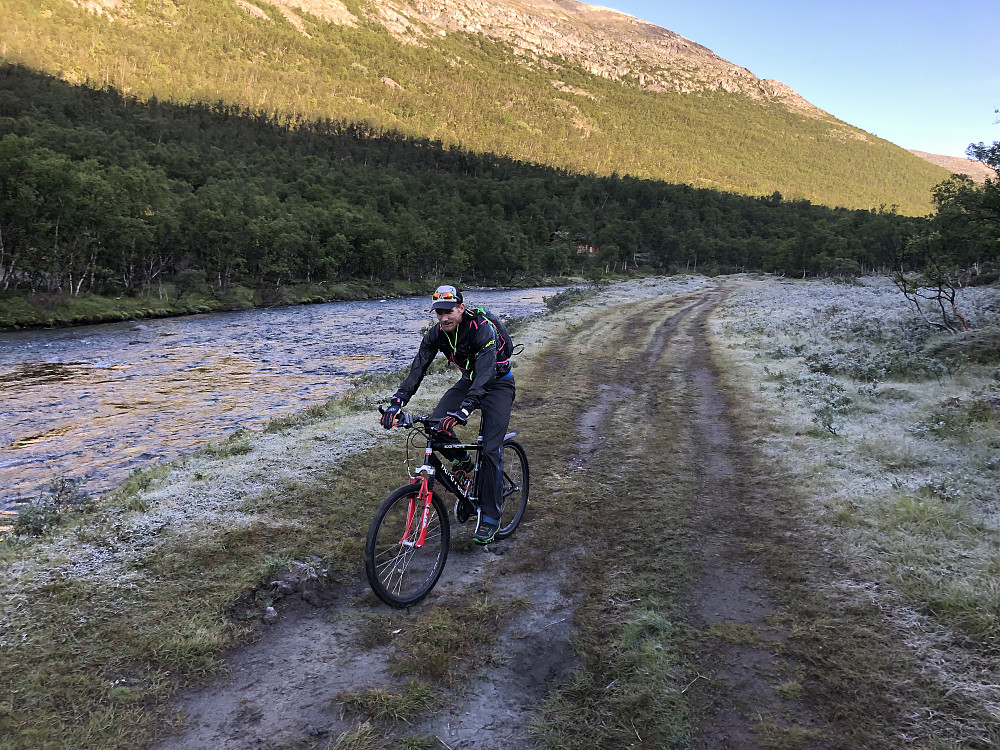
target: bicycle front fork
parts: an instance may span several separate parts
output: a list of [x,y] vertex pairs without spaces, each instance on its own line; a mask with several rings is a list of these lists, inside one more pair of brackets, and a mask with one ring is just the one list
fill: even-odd
[[[400,543],[402,546],[420,548],[425,544],[429,520],[432,511],[433,491],[433,486],[436,470],[431,464],[430,459],[432,452],[428,445],[425,457],[425,464],[417,469],[412,481],[421,485],[416,496],[410,498],[408,505],[406,526]],[[420,516],[419,529],[416,539],[412,539],[413,522],[419,511]]]

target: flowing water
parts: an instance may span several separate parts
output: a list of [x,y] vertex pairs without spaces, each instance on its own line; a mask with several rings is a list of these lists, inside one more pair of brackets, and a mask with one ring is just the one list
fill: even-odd
[[[0,510],[8,512],[15,503],[35,497],[56,476],[78,480],[81,489],[93,495],[112,488],[132,471],[172,459],[241,428],[254,429],[272,418],[302,410],[348,388],[358,374],[387,372],[405,367],[416,352],[421,333],[433,320],[426,297],[380,301],[342,302],[51,330],[0,333]],[[467,302],[488,307],[502,316],[519,317],[544,312],[544,296],[556,295],[558,288],[467,292]]]

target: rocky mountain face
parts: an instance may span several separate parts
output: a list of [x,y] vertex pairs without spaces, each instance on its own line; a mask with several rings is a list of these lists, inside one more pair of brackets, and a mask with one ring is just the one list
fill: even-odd
[[[714,54],[711,50],[668,30],[615,10],[570,0],[370,0],[362,6],[363,17],[354,14],[339,0],[270,0],[301,33],[308,33],[299,13],[304,12],[330,23],[356,25],[370,20],[383,24],[393,35],[405,43],[427,45],[434,37],[456,32],[479,34],[510,44],[528,64],[559,68],[552,58],[564,57],[580,64],[591,73],[607,79],[636,84],[651,91],[694,92],[716,90],[742,94],[753,99],[779,102],[803,114],[825,115],[781,82],[757,78],[753,73]],[[268,11],[249,0],[230,0],[247,12],[258,17]],[[96,0],[119,5],[126,0]]]
[[915,155],[934,165],[943,167],[949,170],[954,174],[965,175],[978,184],[983,184],[986,179],[997,179],[998,175],[995,170],[980,162],[965,158],[940,155],[916,150],[909,150]]

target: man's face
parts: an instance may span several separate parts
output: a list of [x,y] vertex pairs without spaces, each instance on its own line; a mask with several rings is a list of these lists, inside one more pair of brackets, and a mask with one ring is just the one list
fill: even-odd
[[465,309],[464,304],[458,304],[449,310],[439,309],[435,310],[441,329],[448,333],[453,333],[457,328],[462,319],[462,315]]

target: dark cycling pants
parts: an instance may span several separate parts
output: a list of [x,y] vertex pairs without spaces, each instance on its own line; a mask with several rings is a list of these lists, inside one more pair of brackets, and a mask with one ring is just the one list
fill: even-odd
[[[480,499],[481,514],[487,519],[499,523],[500,515],[498,504],[502,472],[501,459],[502,443],[508,428],[513,402],[515,398],[515,385],[513,375],[509,375],[495,381],[483,395],[480,405],[482,420],[483,446],[477,482],[476,493]],[[443,418],[448,411],[457,411],[471,387],[471,381],[463,379],[450,388],[443,396],[432,414],[436,418]],[[441,451],[447,458],[454,460],[462,458],[462,451],[453,450]]]

